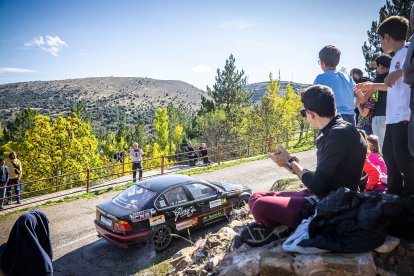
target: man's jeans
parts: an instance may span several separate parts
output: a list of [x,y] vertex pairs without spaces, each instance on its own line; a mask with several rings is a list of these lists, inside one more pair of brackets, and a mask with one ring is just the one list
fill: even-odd
[[385,134],[386,126],[385,122],[386,118],[386,116],[374,116],[372,120],[372,130],[374,135],[378,136],[379,148],[380,152],[382,152],[383,145]]
[[[7,197],[11,197],[12,195],[12,188],[14,187],[15,195],[16,195],[15,199],[18,201],[20,201],[20,179],[9,179],[8,186],[7,185],[7,190],[6,195],[7,193]],[[15,198],[8,198],[8,200],[9,202],[13,200]],[[16,185],[12,187],[11,185]]]
[[340,114],[343,119],[344,120],[350,123],[354,126],[356,126],[355,115],[356,114]]
[[139,181],[141,181],[142,180],[143,172],[142,162],[135,162],[132,164],[133,178],[133,182],[136,182],[136,172],[138,168],[139,170]]
[[6,184],[8,183],[0,183],[0,207],[3,207],[4,205],[4,200],[6,188]]

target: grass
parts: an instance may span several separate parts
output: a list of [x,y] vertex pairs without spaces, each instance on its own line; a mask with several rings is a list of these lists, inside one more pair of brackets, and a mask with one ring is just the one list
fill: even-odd
[[167,274],[167,272],[173,268],[170,264],[170,261],[173,259],[171,258],[164,261],[154,265],[150,267],[135,274],[133,275],[138,276],[162,276]]

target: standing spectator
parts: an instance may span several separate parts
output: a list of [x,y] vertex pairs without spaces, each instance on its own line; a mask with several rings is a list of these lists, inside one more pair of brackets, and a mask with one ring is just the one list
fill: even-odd
[[12,187],[14,187],[15,195],[17,203],[18,204],[20,204],[20,181],[22,174],[22,165],[21,160],[17,159],[17,155],[14,151],[9,154],[9,158],[6,163],[9,171],[9,180],[7,188],[7,197],[9,197],[9,202],[8,200],[7,204],[12,202]]
[[402,66],[405,60],[407,53],[407,49],[405,42],[408,31],[408,20],[401,16],[391,16],[382,22],[379,27],[377,32],[379,36],[382,48],[385,53],[395,52],[391,62],[389,75],[385,78],[384,83],[373,83],[367,82],[356,85],[356,90],[368,91],[373,93],[376,90],[387,90],[386,117],[386,129],[383,148],[383,155],[387,166],[388,174],[388,189],[387,193],[407,196],[414,195],[414,157],[409,153],[408,146],[408,121],[411,115],[410,108],[410,95],[411,89],[402,79]]
[[203,164],[208,164],[211,162],[208,159],[208,151],[207,147],[205,143],[201,143],[199,148],[200,152],[199,154],[203,159]]
[[[414,34],[410,39],[410,44],[407,51],[407,55],[403,66],[403,70],[404,82],[411,87],[411,97],[409,105],[411,110],[411,113],[409,121],[408,130],[408,148],[411,155],[414,156],[414,60],[413,62],[414,54]],[[411,29],[414,29],[414,4],[411,9],[410,20]]]
[[344,120],[350,122],[354,126],[356,125],[354,108],[355,110],[355,105],[353,89],[355,84],[350,76],[336,70],[336,68],[339,63],[341,52],[336,46],[328,45],[320,50],[319,55],[319,63],[321,68],[324,73],[318,75],[315,80],[314,84],[326,85],[332,89],[335,98],[337,113],[341,115]]
[[9,173],[8,168],[5,164],[5,159],[1,158],[0,161],[0,210],[3,210],[4,208],[4,201],[6,186],[9,180]]
[[[382,149],[385,135],[386,123],[385,125],[386,117],[386,111],[387,91],[378,90],[374,92],[373,97],[375,102],[375,106],[372,121],[372,133],[378,137],[379,151],[382,152]],[[374,83],[383,83],[385,78],[388,76],[392,57],[387,54],[380,55],[382,56],[377,57],[374,64],[375,64],[377,71],[377,75],[374,80]]]
[[134,142],[133,144],[133,148],[134,149],[130,150],[129,154],[132,158],[132,166],[133,178],[133,182],[136,182],[136,174],[137,168],[139,171],[139,181],[141,181],[143,176],[143,172],[142,157],[144,154],[140,146],[137,142]]
[[384,160],[380,152],[379,151],[379,144],[378,137],[375,135],[370,135],[367,137],[368,145],[370,152],[368,158],[371,163],[376,166],[379,167],[381,174],[381,181],[383,181],[383,183],[387,183],[387,177],[388,173],[386,165]]

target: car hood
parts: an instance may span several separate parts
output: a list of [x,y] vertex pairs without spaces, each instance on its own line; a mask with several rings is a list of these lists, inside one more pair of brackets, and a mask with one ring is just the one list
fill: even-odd
[[121,218],[127,216],[132,213],[139,211],[141,211],[141,209],[129,204],[129,205],[124,206],[114,203],[112,199],[103,202],[97,205],[96,207],[103,211],[112,215],[118,218]]

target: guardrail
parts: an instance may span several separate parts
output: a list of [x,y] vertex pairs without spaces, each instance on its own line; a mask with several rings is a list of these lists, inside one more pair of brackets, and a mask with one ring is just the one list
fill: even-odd
[[[118,179],[122,176],[132,173],[132,169],[126,169],[132,167],[132,162],[124,162],[93,168],[88,168],[84,170],[62,174],[58,174],[58,169],[56,169],[56,175],[50,177],[23,182],[7,186],[13,190],[13,187],[19,185],[23,188],[20,195],[25,200],[21,200],[21,205],[7,205],[4,210],[15,208],[22,206],[79,193],[87,193],[110,186],[131,182],[132,178],[124,179]],[[277,145],[281,144],[286,148],[290,148],[296,145],[303,145],[315,144],[316,138],[316,132],[313,130],[310,131],[296,132],[287,132],[282,135],[263,138],[247,141],[239,141],[208,148],[208,155],[201,157],[197,157],[197,160],[203,162],[203,158],[207,158],[210,162],[219,164],[224,161],[234,160],[247,157],[258,156],[272,151],[276,149]],[[149,158],[145,158],[142,160],[146,174],[143,179],[165,174],[174,173],[187,170],[194,168],[194,166],[190,166],[189,161],[195,161],[187,159],[189,152],[181,152],[176,154]],[[18,195],[13,195],[0,198],[7,201],[15,199]],[[197,163],[197,166],[204,166],[209,164]],[[41,188],[31,188],[40,183]],[[193,150],[198,156],[201,150]],[[104,180],[117,179],[119,181],[106,181]],[[65,179],[72,179],[67,183]]]

